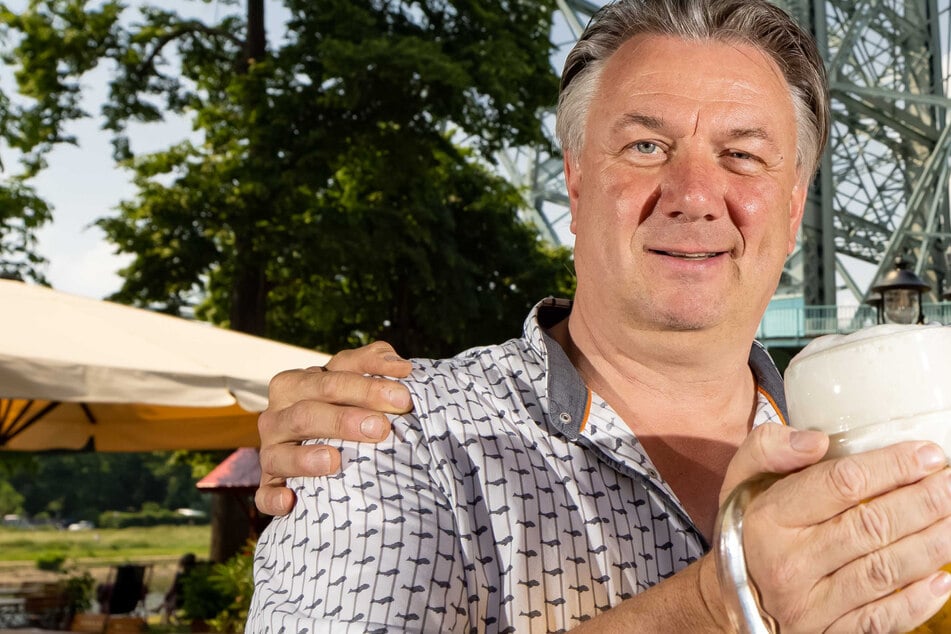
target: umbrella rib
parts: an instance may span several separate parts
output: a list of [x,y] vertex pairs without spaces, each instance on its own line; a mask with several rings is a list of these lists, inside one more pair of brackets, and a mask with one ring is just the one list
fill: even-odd
[[98,422],[87,404],[83,402],[78,404],[86,416],[88,421],[93,424],[95,424]]
[[29,400],[26,406],[22,409],[18,415],[11,420],[7,430],[0,435],[0,446],[6,444],[15,437],[31,426],[48,413],[60,405],[60,402],[56,401],[50,402],[38,412],[28,418],[24,419],[35,401]]

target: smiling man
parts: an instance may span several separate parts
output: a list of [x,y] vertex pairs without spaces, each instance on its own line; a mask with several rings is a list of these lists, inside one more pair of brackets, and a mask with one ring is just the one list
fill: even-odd
[[[909,630],[926,620],[951,594],[951,576],[938,570],[951,559],[951,489],[945,457],[933,444],[909,443],[855,457],[819,463],[828,440],[816,432],[792,432],[783,425],[782,378],[753,336],[796,238],[808,186],[827,136],[829,114],[822,64],[811,40],[781,9],[759,0],[626,0],[608,5],[595,16],[566,62],[557,116],[572,217],[578,284],[574,301],[544,300],[528,316],[523,337],[444,360],[416,360],[406,381],[414,411],[392,418],[392,433],[377,444],[295,442],[324,435],[360,440],[357,421],[384,429],[368,410],[334,408],[333,402],[381,407],[372,395],[393,387],[349,373],[294,370],[274,378],[269,409],[261,418],[265,486],[257,499],[267,511],[286,512],[291,504],[280,474],[320,474],[342,464],[335,477],[290,479],[297,501],[293,514],[275,519],[258,543],[249,631],[553,632],[575,628],[593,632],[699,632],[731,629],[710,548],[718,504],[741,480],[764,471],[791,473],[755,500],[745,517],[747,560],[762,603],[763,619],[788,632]],[[332,368],[389,372],[397,363],[374,363],[372,350],[358,362],[338,356]]]

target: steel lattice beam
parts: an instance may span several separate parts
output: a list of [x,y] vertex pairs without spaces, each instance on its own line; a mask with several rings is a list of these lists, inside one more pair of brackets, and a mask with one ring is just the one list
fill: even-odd
[[[891,267],[896,255],[912,258],[917,273],[932,283],[932,300],[938,299],[948,276],[944,253],[951,243],[951,220],[949,216],[949,166],[951,162],[951,135],[948,131],[948,69],[944,59],[949,47],[950,0],[774,0],[816,35],[830,77],[833,117],[831,140],[809,198],[798,250],[789,260],[779,293],[803,295],[806,304],[836,304],[837,286],[851,291],[855,301],[864,301],[876,279]],[[571,239],[567,231],[567,207],[559,157],[539,148],[516,148],[499,158],[510,177],[527,192],[533,217],[549,239],[560,244]],[[603,2],[556,0],[553,35],[554,63],[559,69],[565,54],[591,15]],[[550,132],[553,128],[553,114],[544,117]]]

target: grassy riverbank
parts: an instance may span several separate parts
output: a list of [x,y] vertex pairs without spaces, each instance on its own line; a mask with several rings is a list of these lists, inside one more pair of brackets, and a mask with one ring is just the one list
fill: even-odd
[[25,581],[43,581],[56,580],[62,573],[40,570],[36,561],[63,556],[65,569],[79,572],[87,570],[99,581],[104,580],[111,566],[128,562],[152,564],[151,591],[164,593],[171,582],[179,557],[186,552],[192,552],[202,560],[208,557],[210,538],[210,526],[166,526],[70,531],[47,528],[0,528],[0,585],[13,585]]

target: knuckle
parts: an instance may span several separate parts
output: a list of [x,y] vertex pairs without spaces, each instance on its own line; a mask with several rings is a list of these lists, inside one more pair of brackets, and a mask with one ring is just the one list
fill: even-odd
[[272,377],[268,385],[269,401],[275,401],[284,392],[288,390],[298,382],[298,375],[302,372],[298,369],[291,369],[282,371]]
[[893,589],[898,578],[898,574],[894,567],[894,561],[881,550],[873,552],[866,556],[865,563],[865,571],[866,577],[871,583],[876,590],[884,592]]
[[346,349],[337,352],[328,360],[324,367],[333,370],[337,369],[341,365],[347,365],[354,355],[355,351],[350,349]]
[[[259,464],[262,472],[261,483],[263,486],[265,483],[265,479],[268,475],[276,472],[276,468],[274,452],[272,448],[268,446],[262,446],[259,451]],[[259,487],[256,498],[264,493],[262,491]]]
[[766,571],[766,587],[776,588],[781,590],[790,587],[803,577],[803,571],[799,563],[799,559],[794,557],[783,557]]
[[943,475],[937,478],[930,478],[921,499],[922,508],[933,518],[945,517],[948,513],[949,503],[948,482],[947,477]]
[[867,634],[885,634],[891,631],[890,624],[891,620],[884,606],[871,606],[860,614],[857,625],[858,631]]
[[945,565],[951,561],[951,540],[948,540],[946,536],[951,532],[951,520],[947,518],[935,524],[937,531],[929,531],[930,535],[925,544],[925,551],[930,560]]
[[327,403],[335,402],[339,397],[343,395],[347,385],[347,380],[350,373],[339,371],[329,372],[318,375],[315,386],[316,390],[314,398],[319,401]]
[[275,424],[275,412],[269,408],[260,413],[257,419],[257,427],[259,435],[262,441],[262,446],[267,446],[265,439],[270,437],[272,431]]
[[867,503],[855,506],[855,524],[861,543],[868,543],[872,546],[880,548],[890,543],[892,536],[892,523],[887,515],[878,504]]
[[774,427],[767,425],[761,425],[753,429],[751,436],[750,456],[755,463],[765,468],[767,465],[768,459],[771,453],[770,448],[770,435],[774,430],[765,428]]
[[367,350],[376,354],[385,354],[390,353],[394,351],[393,347],[388,343],[384,341],[374,341],[367,345]]
[[310,428],[311,417],[310,406],[310,402],[306,401],[298,401],[285,408],[281,419],[281,423],[283,427],[283,432],[286,436],[298,439],[309,437],[313,434]]
[[864,492],[868,489],[869,478],[865,469],[853,457],[845,457],[832,462],[828,477],[833,493],[842,500],[855,503],[865,497]]

